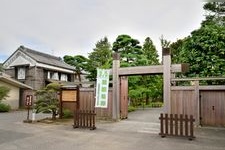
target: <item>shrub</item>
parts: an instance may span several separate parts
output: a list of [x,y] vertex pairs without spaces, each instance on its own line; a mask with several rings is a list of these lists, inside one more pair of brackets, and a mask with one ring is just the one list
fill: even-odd
[[137,109],[133,106],[128,106],[128,112],[131,112],[136,110]]
[[11,109],[10,105],[2,103],[0,103],[0,112],[9,112]]
[[150,107],[154,107],[152,108],[157,107],[162,107],[163,105],[163,103],[161,102],[152,102],[147,106]]
[[60,84],[55,83],[51,83],[44,87],[44,88],[39,90],[36,92],[37,100],[35,103],[36,114],[37,113],[42,112],[51,112],[52,114],[52,119],[55,120],[57,115],[58,115],[59,108],[59,104],[58,93],[60,90]]
[[10,88],[9,88],[5,86],[0,86],[0,102],[6,98],[7,96],[8,98],[8,93],[10,92]]
[[63,109],[63,118],[71,118],[73,115],[72,111],[68,109]]

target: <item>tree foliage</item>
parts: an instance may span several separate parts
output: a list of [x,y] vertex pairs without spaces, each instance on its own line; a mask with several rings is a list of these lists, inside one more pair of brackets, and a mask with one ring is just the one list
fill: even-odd
[[157,52],[156,48],[152,41],[150,37],[147,37],[144,42],[142,50],[143,50],[143,54],[144,54],[147,60],[147,65],[158,65],[159,63],[159,56]]
[[184,44],[185,39],[179,39],[175,42],[171,43],[170,47],[171,53],[171,59],[173,60],[171,60],[173,64],[183,63],[183,61],[181,57],[182,57],[181,54],[182,49]]
[[225,24],[225,2],[210,2],[206,3],[203,7],[206,11],[206,21],[203,21],[203,23],[211,21],[215,22],[220,25],[224,26]]
[[161,47],[164,48],[168,48],[170,46],[171,42],[165,39],[163,35],[161,35],[160,39]]
[[5,86],[0,86],[0,102],[6,98],[7,96],[8,98],[8,93],[10,92],[10,88],[9,88]]
[[104,38],[97,42],[95,46],[97,46],[93,49],[93,53],[92,51],[88,56],[88,59],[86,71],[90,73],[89,74],[87,77],[90,81],[94,81],[96,80],[97,72],[97,68],[99,68],[106,69],[111,68],[112,64],[112,52],[111,45],[108,40],[107,37],[104,37]]
[[3,66],[0,62],[0,72],[4,71],[3,70]]
[[35,104],[36,113],[43,112],[51,112],[52,114],[52,119],[54,120],[58,114],[59,110],[59,102],[58,93],[60,90],[60,84],[56,83],[51,83],[44,87],[44,88],[37,91],[36,94],[37,98],[37,102]]
[[[158,55],[155,47],[152,41],[149,37],[146,38],[144,43],[142,47],[139,41],[135,39],[128,35],[119,35],[116,39],[116,40],[113,44],[113,48],[114,52],[116,52],[120,53],[121,61],[121,67],[138,66],[156,65],[159,64]],[[141,104],[139,103],[144,102],[148,104],[150,100],[156,99],[160,97],[162,92],[158,92],[163,89],[162,88],[161,83],[162,85],[162,81],[159,76],[144,76],[141,75],[137,76],[129,76],[128,80],[129,88],[129,96],[131,99],[131,104],[136,105]]]
[[136,66],[141,64],[139,63],[143,61],[143,58],[140,56],[143,56],[143,52],[140,45],[139,46],[140,42],[136,39],[135,39],[128,35],[122,34],[124,35],[119,35],[116,39],[116,40],[113,44],[113,48],[111,49],[115,52],[116,52],[120,53],[121,63],[121,67]]
[[[154,101],[158,100],[162,100],[162,76],[160,75],[143,75],[145,76],[141,76],[140,80],[139,85],[142,85],[142,93],[146,103],[148,105],[150,100]],[[143,52],[143,57],[146,57],[147,60],[147,64],[144,65],[159,65],[159,56],[155,47],[150,37],[146,37],[145,41],[142,48]]]
[[78,78],[78,79],[81,83],[81,74],[85,71],[87,67],[87,63],[88,59],[85,57],[81,55],[77,55],[73,56],[65,55],[63,58],[65,63],[66,62],[67,64],[71,64],[70,65],[75,67],[76,74]]
[[[211,16],[206,16],[206,20],[203,21],[200,28],[192,32],[191,35],[182,40],[180,40],[170,45],[173,52],[172,57],[172,61],[176,63],[177,62],[190,63],[190,71],[185,75],[192,78],[197,76],[202,77],[221,76],[225,76],[225,59],[224,61],[225,55],[225,27],[220,25],[222,20],[215,19],[214,16],[216,15],[209,15]],[[207,11],[214,12],[215,7],[217,3],[207,3],[204,7]],[[216,17],[222,17],[224,16],[219,16],[218,9],[215,10],[218,15]],[[212,84],[211,82],[207,84]]]

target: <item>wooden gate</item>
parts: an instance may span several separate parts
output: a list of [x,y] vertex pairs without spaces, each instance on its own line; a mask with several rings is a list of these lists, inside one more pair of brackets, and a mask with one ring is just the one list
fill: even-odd
[[205,91],[200,91],[200,121],[201,125],[210,126],[225,126],[225,91],[221,90],[222,91],[216,90],[218,91],[207,90],[203,90]]
[[196,116],[198,109],[197,103],[195,99],[195,93],[196,95],[195,87],[193,86],[180,86],[176,87],[171,87],[171,113],[174,114],[182,114],[193,115],[195,119],[198,116]]
[[126,76],[122,76],[121,78],[120,76],[120,118],[123,119],[127,119],[128,117],[128,78]]
[[190,116],[181,114],[180,115],[176,114],[169,114],[171,115],[165,114],[165,115],[161,113],[159,118],[160,120],[160,131],[159,135],[161,135],[161,137],[170,136],[175,136],[188,137],[190,141],[191,140],[194,138],[194,122],[195,120],[191,114]]
[[182,114],[193,115],[196,125],[209,126],[216,126],[225,127],[225,86],[223,85],[199,85],[199,80],[224,80],[225,78],[203,78],[193,79],[189,78],[191,79],[174,79],[171,81],[194,81],[194,85],[193,83],[192,86],[171,86],[171,113],[176,114]]

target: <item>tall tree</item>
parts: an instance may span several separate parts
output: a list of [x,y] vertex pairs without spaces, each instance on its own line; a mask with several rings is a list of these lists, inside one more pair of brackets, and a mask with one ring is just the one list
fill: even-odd
[[139,46],[140,42],[136,39],[133,39],[131,36],[127,35],[119,35],[116,39],[116,40],[113,44],[113,48],[111,49],[115,52],[119,52],[120,53],[121,61],[121,65],[122,67],[131,66],[136,66],[140,63],[137,62],[139,61],[143,58],[141,57],[143,53],[143,52],[140,45]]
[[212,25],[210,25],[204,26],[197,30],[193,31],[190,37],[186,40],[183,49],[182,47],[181,56],[183,57],[184,62],[190,63],[190,69],[189,76],[193,76],[197,75],[202,77],[213,76],[220,76],[225,74],[225,59],[224,61],[225,55],[225,27],[219,26],[216,24]]
[[[193,77],[200,76],[198,77],[220,76],[225,75],[225,48],[224,50],[225,44],[225,26],[221,25],[225,22],[222,20],[217,21],[219,20],[212,18],[215,16],[211,15],[210,16],[206,16],[206,20],[203,21],[201,27],[198,29],[193,31],[190,36],[189,36],[183,40],[182,39],[182,44],[177,45],[177,46],[176,50],[178,54],[175,56],[179,56],[179,60],[178,58],[172,58],[172,60],[189,63],[190,65],[190,70],[186,75],[189,77]],[[204,7],[207,12],[213,12],[215,4],[219,4],[217,3],[206,3]],[[219,15],[223,13],[218,13],[218,11],[221,9],[217,9],[217,15],[216,17],[223,17],[223,15],[221,16]],[[207,83],[209,84],[213,84],[215,83],[209,82]],[[213,6],[212,8],[210,7]],[[175,47],[174,45],[173,48]],[[223,12],[223,8],[222,11]]]
[[[155,46],[154,46],[152,41],[149,37],[145,39],[145,41],[143,47],[141,46],[139,41],[135,39],[128,35],[119,35],[116,40],[113,44],[113,49],[115,52],[119,52],[121,57],[121,67],[135,66],[139,66],[154,65],[159,64],[158,55]],[[141,103],[144,99],[147,104],[148,104],[150,97],[153,99],[153,97],[159,97],[160,94],[155,91],[162,89],[161,86],[155,86],[157,82],[158,83],[162,83],[160,79],[160,77],[147,76],[143,76],[139,75],[141,76],[130,76],[129,79],[129,96],[131,99],[131,103],[136,104],[136,102]],[[155,88],[150,88],[153,87]]]
[[[143,89],[142,87],[143,94],[145,94],[146,104],[149,104],[150,98],[153,100],[160,99],[162,96],[162,76],[160,75],[150,75],[146,76],[142,76],[140,82],[144,87]],[[147,37],[143,45],[143,52],[146,57],[148,61],[147,65],[156,65],[160,64],[159,61],[159,56],[155,47],[152,41],[149,37]]]
[[203,7],[206,11],[206,21],[202,22],[204,23],[212,21],[218,23],[216,24],[223,25],[224,27],[225,23],[225,2],[210,2],[206,3]]
[[95,46],[96,46],[90,54],[89,53],[87,67],[86,69],[89,74],[87,77],[89,80],[94,81],[96,80],[97,72],[97,68],[105,68],[103,69],[111,68],[112,64],[112,53],[111,44],[109,42],[107,37],[104,37],[104,38],[97,42]]
[[88,59],[85,57],[81,55],[71,56],[67,55],[66,54],[63,58],[66,63],[71,65],[75,67],[76,74],[78,78],[78,79],[81,83],[81,75],[87,67],[87,63]]
[[159,63],[159,56],[157,52],[156,48],[152,41],[150,37],[148,37],[144,40],[146,41],[144,42],[142,50],[143,50],[143,53],[146,57],[148,61],[148,65],[158,65]]
[[176,64],[177,63],[183,63],[182,57],[180,56],[182,48],[184,44],[185,39],[179,39],[175,42],[171,43],[170,47],[171,51],[171,55],[172,63]]

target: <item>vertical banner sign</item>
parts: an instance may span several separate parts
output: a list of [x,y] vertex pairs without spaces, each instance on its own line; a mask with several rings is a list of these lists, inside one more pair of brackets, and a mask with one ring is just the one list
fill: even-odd
[[96,96],[95,107],[107,108],[108,104],[108,94],[109,78],[109,70],[103,69],[101,69],[97,68],[97,79],[96,92]]

